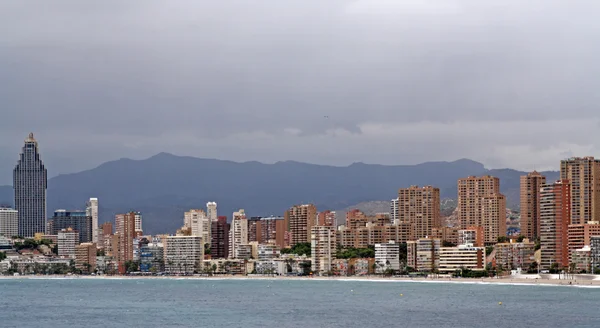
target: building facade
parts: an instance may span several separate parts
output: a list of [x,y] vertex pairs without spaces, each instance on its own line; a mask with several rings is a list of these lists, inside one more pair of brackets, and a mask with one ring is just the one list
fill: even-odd
[[571,197],[570,208],[571,213],[570,224],[584,224],[590,221],[600,221],[600,160],[593,157],[575,157],[561,161],[560,174],[560,179],[569,181],[571,189],[570,192]]
[[210,243],[211,239],[211,220],[203,209],[192,209],[184,213],[184,226],[191,228],[191,236],[198,236],[202,237],[203,241]]
[[387,270],[393,270],[397,271],[401,269],[400,258],[399,256],[400,252],[400,245],[393,241],[386,242],[388,243],[375,244],[375,263],[376,267],[375,272],[379,273],[383,273]]
[[46,219],[47,215],[46,208],[47,171],[40,157],[38,143],[31,132],[26,140],[21,152],[19,161],[13,171],[13,177],[14,199],[15,208],[18,212],[18,235],[28,238],[34,237],[36,233],[44,233],[46,230]]
[[10,238],[19,234],[18,225],[18,212],[14,209],[6,207],[0,207],[0,236],[4,236]]
[[590,246],[591,241],[591,237],[596,236],[600,236],[600,223],[593,221],[591,221],[585,224],[572,224],[568,226],[568,237],[569,259],[570,262],[573,262],[573,254],[576,250],[584,248],[586,246]]
[[75,246],[75,267],[85,273],[91,273],[95,271],[97,262],[96,258],[97,252],[97,248],[95,243],[83,243]]
[[138,219],[142,217],[139,212],[131,212],[124,214],[119,214],[115,216],[116,234],[118,241],[118,247],[116,257],[118,264],[120,273],[125,273],[125,263],[129,261],[133,261],[133,256],[134,252],[133,245],[133,241],[136,237],[138,225]]
[[318,215],[318,225],[321,226],[330,226],[337,227],[336,215],[335,211],[326,210],[328,211],[320,212]]
[[485,249],[480,247],[475,247],[472,245],[460,245],[456,247],[439,247],[439,264],[438,271],[443,274],[450,274],[463,269],[469,269],[475,271],[485,271]]
[[490,176],[476,177],[472,176],[458,180],[458,218],[461,229],[467,229],[468,227],[479,226],[483,227],[484,233],[484,241],[486,245],[491,245],[496,244],[499,236],[506,236],[506,201],[504,196],[500,192],[500,182],[498,178]]
[[56,210],[48,225],[47,234],[52,235],[56,235],[61,230],[71,228],[79,233],[79,238],[78,243],[88,243],[93,241],[93,228],[92,217],[87,215],[86,211],[67,211],[62,209],[60,210]]
[[496,262],[496,267],[506,270],[513,270],[517,269],[528,270],[534,261],[535,247],[535,242],[525,239],[521,242],[516,242],[512,241],[507,243],[498,243],[495,247],[496,252],[495,256]]
[[150,243],[145,245],[140,248],[140,272],[162,272],[165,270],[164,263],[164,248],[162,243]]
[[170,274],[187,275],[199,272],[202,268],[204,249],[204,244],[201,237],[197,236],[170,236],[166,238],[165,249],[165,271]]
[[218,220],[217,203],[215,202],[209,202],[206,204],[207,210],[207,215],[208,219],[212,222],[216,222]]
[[86,215],[92,218],[92,242],[99,245],[100,234],[98,218],[99,218],[98,207],[98,198],[90,198],[86,204]]
[[397,197],[396,199],[392,199],[391,202],[390,210],[391,222],[392,223],[397,220],[399,220],[399,203],[398,205],[399,200]]
[[211,258],[215,259],[228,258],[229,256],[229,239],[230,225],[227,221],[227,217],[223,216],[219,216],[217,221],[212,223],[211,228],[212,232],[211,233],[212,238],[211,243]]
[[289,226],[288,229],[291,235],[291,239],[290,243],[292,246],[299,243],[311,243],[311,228],[316,224],[317,214],[317,210],[315,206],[311,204],[306,204],[304,205],[297,205],[292,207],[287,211],[285,213],[284,217]]
[[568,227],[571,216],[570,197],[571,188],[569,182],[565,180],[560,180],[553,184],[547,184],[543,186],[540,192],[540,232],[541,254],[541,268],[548,269],[555,263],[561,268],[568,266],[569,262],[568,235]]
[[63,229],[58,232],[57,240],[58,256],[64,258],[68,258],[75,259],[75,248],[79,243],[79,233],[71,228]]
[[438,270],[439,266],[439,252],[441,245],[441,240],[433,238],[422,238],[415,241],[411,241],[407,242],[407,265],[417,271],[422,272],[434,272]]
[[465,245],[470,244],[476,247],[483,247],[485,244],[484,237],[485,239],[483,227],[479,226],[474,227],[469,227],[465,229],[458,230],[458,245]]
[[520,210],[521,216],[520,221],[521,235],[531,240],[536,240],[540,235],[540,190],[546,183],[546,177],[535,171],[520,177]]
[[421,188],[417,186],[410,186],[412,187],[399,189],[398,194],[398,219],[402,222],[406,222],[411,223],[414,227],[414,238],[424,238],[432,235],[432,228],[437,228],[441,226],[440,217],[440,189],[430,186],[426,186]]
[[246,217],[245,212],[242,208],[238,212],[234,212],[229,235],[229,258],[235,259],[238,253],[238,249],[240,245],[244,245],[248,244],[248,221]]

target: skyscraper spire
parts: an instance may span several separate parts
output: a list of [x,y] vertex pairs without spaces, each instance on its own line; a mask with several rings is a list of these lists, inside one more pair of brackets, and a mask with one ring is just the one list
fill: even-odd
[[19,224],[18,230],[20,235],[24,237],[34,237],[36,233],[45,233],[46,227],[46,200],[47,178],[47,171],[39,155],[37,142],[32,133],[30,133],[22,149],[19,160],[13,171],[13,184],[15,200],[15,208],[18,212]]

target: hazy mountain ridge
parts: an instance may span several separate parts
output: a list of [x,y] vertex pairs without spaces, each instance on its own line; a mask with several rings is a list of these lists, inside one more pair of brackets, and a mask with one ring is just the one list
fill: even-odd
[[[243,207],[250,216],[280,215],[293,204],[314,203],[319,210],[348,208],[364,202],[387,201],[396,197],[398,188],[414,185],[432,185],[440,187],[442,198],[456,198],[456,183],[458,178],[474,175],[493,175],[500,178],[502,192],[506,194],[511,207],[518,202],[519,178],[524,172],[509,169],[497,170],[488,170],[480,163],[465,159],[452,162],[429,162],[421,164],[392,166],[357,163],[344,167],[327,166],[289,161],[270,164],[255,162],[240,163],[228,161],[175,156],[164,152],[144,160],[121,159],[105,163],[93,169],[71,174],[60,175],[49,180],[48,199],[48,215],[58,208],[81,209],[88,197],[98,197],[100,201],[100,221],[112,221],[115,213],[139,209],[144,215],[144,230],[149,233],[174,232],[182,223],[183,211],[192,208],[204,208],[207,201],[218,201],[220,214],[230,216],[233,211]],[[11,186],[1,186],[0,191],[0,203],[12,204],[13,191]],[[558,172],[544,172],[550,182],[558,177]],[[380,203],[382,209],[389,212],[389,207]]]

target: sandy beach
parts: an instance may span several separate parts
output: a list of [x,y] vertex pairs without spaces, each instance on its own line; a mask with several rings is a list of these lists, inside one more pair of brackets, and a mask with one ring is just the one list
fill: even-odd
[[419,278],[393,277],[368,276],[336,277],[306,277],[272,276],[253,275],[243,276],[237,275],[193,276],[84,276],[70,275],[72,276],[58,275],[29,275],[25,276],[0,276],[0,279],[112,279],[116,280],[125,279],[162,279],[185,280],[266,280],[331,281],[353,281],[376,282],[398,282],[421,283],[437,283],[482,284],[515,285],[546,286],[568,286],[577,287],[600,288],[600,276],[577,276],[567,279],[549,278],[515,277],[512,276],[500,278]]

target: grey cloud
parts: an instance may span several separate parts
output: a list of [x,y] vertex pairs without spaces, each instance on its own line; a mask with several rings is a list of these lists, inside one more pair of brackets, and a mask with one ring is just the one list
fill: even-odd
[[[567,151],[598,151],[592,140],[600,134],[593,129],[582,135],[571,126],[562,127],[574,133],[548,137],[547,125],[559,130],[561,120],[598,121],[598,65],[596,58],[600,28],[596,17],[600,4],[593,1],[478,1],[474,0],[244,1],[106,1],[93,3],[59,0],[50,2],[0,1],[0,96],[3,118],[0,122],[0,149],[9,155],[0,157],[0,168],[12,166],[21,142],[30,129],[38,134],[45,154],[57,174],[83,169],[118,157],[142,158],[163,150],[192,156],[271,161],[290,159],[341,165],[357,161],[393,164],[472,157],[490,166],[526,168],[533,162],[550,167]],[[388,124],[381,129],[424,127],[409,134],[380,135],[364,129],[369,124]],[[465,136],[465,122],[487,129]],[[10,171],[3,168],[0,183],[9,183]],[[532,128],[526,133],[516,133],[516,128],[527,128],[527,121]]]

